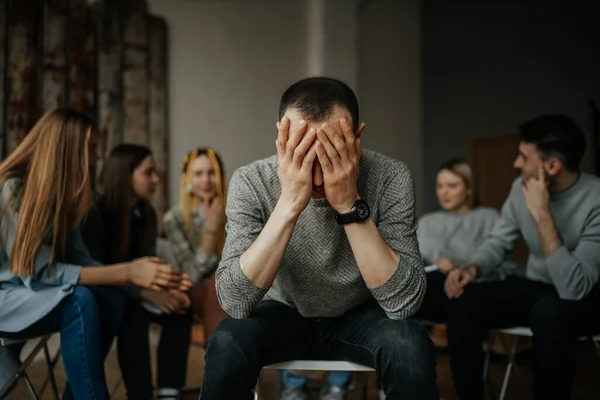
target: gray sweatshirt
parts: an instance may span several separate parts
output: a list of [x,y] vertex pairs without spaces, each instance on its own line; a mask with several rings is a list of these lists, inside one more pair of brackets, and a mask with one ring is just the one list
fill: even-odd
[[522,181],[520,177],[514,181],[509,195],[502,208],[501,217],[487,241],[477,251],[469,261],[480,266],[482,275],[492,273],[502,260],[506,252],[512,251],[517,239],[522,236],[527,244],[529,251],[526,273],[527,278],[553,284],[562,299],[578,300],[588,295],[598,282],[600,275],[600,178],[583,172],[578,181],[565,191],[551,194],[550,210],[564,245],[547,258],[543,255],[536,224],[527,208],[522,191]]
[[[486,241],[500,215],[497,210],[487,207],[478,207],[464,214],[454,214],[441,210],[424,215],[420,220],[417,235],[421,252],[427,265],[431,265],[440,258],[447,258],[465,267],[474,252]],[[496,269],[494,274],[490,274],[486,279],[501,279],[515,270],[516,266],[512,261],[505,260],[500,267]]]
[[371,217],[375,222],[383,239],[399,256],[399,264],[390,279],[379,287],[367,288],[358,267],[343,227],[337,224],[334,211],[324,199],[312,199],[298,220],[272,287],[268,289],[256,287],[240,269],[240,257],[254,242],[269,218],[280,196],[281,188],[277,172],[277,157],[273,156],[240,168],[234,173],[229,186],[227,208],[227,237],[216,277],[217,294],[223,309],[233,318],[246,318],[263,298],[276,300],[294,307],[305,317],[323,318],[339,316],[374,298],[391,319],[411,317],[419,308],[426,289],[426,280],[416,236],[415,200],[413,182],[409,171],[403,163],[366,149],[361,159],[358,192],[371,208]]

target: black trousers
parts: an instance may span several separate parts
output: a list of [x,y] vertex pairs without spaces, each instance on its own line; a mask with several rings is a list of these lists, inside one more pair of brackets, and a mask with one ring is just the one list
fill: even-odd
[[156,315],[147,311],[138,300],[129,299],[126,314],[117,344],[118,358],[123,380],[129,400],[147,400],[153,398],[153,390],[151,364],[149,336],[149,326],[151,322],[158,323],[162,328],[157,355],[157,383],[159,388],[181,388],[185,386],[187,371],[187,366],[193,319],[191,311],[183,315]]
[[360,363],[375,368],[379,373],[381,384],[389,400],[431,400],[438,399],[436,364],[433,345],[426,330],[415,319],[399,320],[390,320],[375,301],[359,307],[339,317],[318,319],[302,317],[294,308],[275,301],[261,301],[248,318],[238,320],[230,318],[223,319],[208,340],[201,400],[253,399],[252,391],[263,366],[295,359],[316,359],[345,360]]
[[456,390],[461,400],[482,400],[484,396],[482,340],[488,335],[489,330],[519,326],[529,327],[533,332],[534,357],[533,364],[533,391],[535,399],[570,399],[576,365],[576,352],[577,338],[600,333],[600,294],[597,288],[582,300],[565,300],[560,298],[552,285],[523,278],[512,277],[504,281],[484,282],[470,285],[461,298],[451,301],[448,318],[448,335],[452,374]]
[[415,317],[419,320],[424,320],[439,323],[447,323],[448,321],[449,310],[452,305],[452,300],[447,297],[444,291],[444,284],[446,279],[446,275],[438,271],[435,271],[427,273],[427,286],[426,293],[419,310]]

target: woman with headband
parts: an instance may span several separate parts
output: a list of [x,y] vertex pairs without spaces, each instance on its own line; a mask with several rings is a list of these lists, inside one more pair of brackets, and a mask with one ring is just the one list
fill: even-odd
[[193,311],[203,322],[205,340],[226,315],[219,305],[216,294],[214,273],[219,261],[225,237],[225,217],[224,208],[226,201],[226,185],[222,161],[218,154],[210,148],[199,148],[187,153],[182,164],[182,175],[180,183],[180,203],[169,210],[163,218],[163,226],[172,248],[174,257],[180,270],[190,276],[193,286],[190,292]]

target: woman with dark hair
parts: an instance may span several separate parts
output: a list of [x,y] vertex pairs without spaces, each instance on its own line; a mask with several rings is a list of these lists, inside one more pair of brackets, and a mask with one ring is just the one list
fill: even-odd
[[[154,256],[156,252],[157,230],[157,220],[151,201],[159,181],[151,151],[146,147],[130,144],[123,144],[116,147],[105,161],[99,183],[100,191],[88,213],[84,228],[84,241],[94,257],[105,263],[131,260],[145,256]],[[176,399],[181,388],[185,385],[192,319],[189,309],[190,300],[187,294],[178,290],[153,292],[126,285],[123,289],[129,298],[124,322],[118,338],[118,359],[129,400],[146,400],[154,398],[148,333],[150,321],[161,325],[162,329],[158,350],[157,367],[158,399]]]
[[226,185],[223,164],[218,154],[212,149],[198,148],[185,155],[182,165],[182,174],[180,182],[180,202],[166,213],[163,219],[163,226],[179,269],[191,277],[192,286],[190,293],[194,314],[202,319],[205,341],[226,314],[220,306],[217,298],[215,284],[215,272],[220,258],[225,236],[225,217],[224,208],[226,201]]
[[17,147],[0,165],[0,337],[24,340],[59,332],[61,343],[61,355],[68,382],[64,390],[63,399],[88,399],[107,400],[109,396],[104,373],[104,360],[121,323],[124,300],[119,292],[107,286],[136,285],[147,291],[167,289],[179,285],[188,286],[178,273],[157,259],[147,257],[116,261],[111,265],[99,267],[100,263],[92,258],[82,242],[79,226],[91,203],[90,168],[96,157],[97,132],[91,119],[74,109],[60,108],[47,111]]
[[[466,160],[458,158],[446,161],[438,168],[436,192],[442,210],[424,215],[419,221],[417,234],[420,250],[428,270],[426,295],[417,317],[421,319],[445,323],[450,302],[444,291],[445,278],[454,270],[468,267],[464,264],[486,239],[499,217],[499,212],[492,208],[479,206],[476,194],[472,169]],[[503,268],[498,269],[499,274],[491,279],[503,279],[504,273],[514,268],[513,262],[505,261]]]

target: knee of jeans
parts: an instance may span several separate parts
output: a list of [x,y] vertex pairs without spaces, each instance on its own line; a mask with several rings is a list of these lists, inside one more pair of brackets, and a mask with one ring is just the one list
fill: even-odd
[[564,301],[555,297],[544,297],[535,304],[531,311],[531,328],[536,336],[551,333],[555,334],[567,325],[568,325],[568,311],[564,305]]
[[76,303],[82,307],[90,307],[97,308],[96,300],[92,291],[88,287],[81,285],[75,285],[72,294],[69,299],[72,302]]
[[381,356],[390,361],[395,373],[402,374],[412,373],[410,375],[425,373],[435,369],[435,354],[433,344],[428,332],[420,323],[412,319],[407,320],[389,320],[384,322],[380,322],[375,329],[375,335],[374,340]]
[[211,334],[208,340],[207,346],[207,359],[212,353],[225,363],[241,361],[245,358],[245,350],[248,346],[252,346],[252,343],[246,343],[243,325],[244,320],[238,320],[230,318],[226,318],[220,322],[216,329]]
[[65,299],[63,303],[63,318],[70,320],[76,318],[82,318],[87,321],[97,320],[99,316],[98,305],[92,292],[88,287],[81,285],[75,285],[72,294]]

